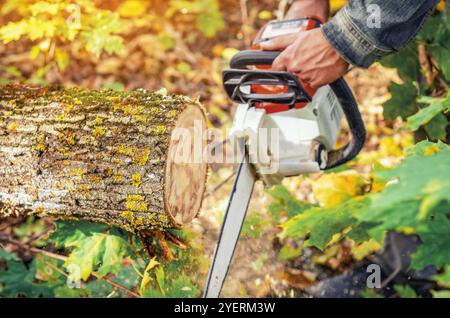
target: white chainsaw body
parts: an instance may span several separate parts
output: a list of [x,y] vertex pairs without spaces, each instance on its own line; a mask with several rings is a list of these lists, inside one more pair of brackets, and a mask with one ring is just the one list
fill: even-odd
[[295,176],[302,174],[318,172],[324,169],[327,163],[327,151],[333,149],[339,132],[341,119],[343,115],[342,109],[335,95],[329,86],[324,86],[317,91],[312,101],[303,108],[268,114],[265,110],[252,107],[247,104],[239,104],[237,108],[230,134],[230,140],[235,140],[240,137],[245,137],[250,162],[254,167],[258,176],[268,186],[280,183],[284,177]]

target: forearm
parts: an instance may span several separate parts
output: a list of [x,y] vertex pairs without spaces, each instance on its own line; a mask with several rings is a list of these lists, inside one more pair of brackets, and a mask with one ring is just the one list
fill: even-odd
[[323,28],[326,38],[347,62],[362,67],[367,67],[380,58],[403,47],[417,34],[433,7],[437,4],[439,0],[410,0],[406,1],[378,0],[350,0],[348,4],[335,15]]

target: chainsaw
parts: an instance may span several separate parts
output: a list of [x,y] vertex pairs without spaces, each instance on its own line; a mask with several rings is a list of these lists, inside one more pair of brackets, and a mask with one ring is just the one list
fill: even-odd
[[[260,37],[256,39],[252,50],[241,51],[232,58],[229,69],[223,72],[223,82],[225,90],[230,99],[238,104],[233,123],[228,139],[236,145],[238,163],[233,187],[225,213],[218,241],[212,260],[204,292],[204,297],[215,298],[219,296],[228,271],[247,211],[256,180],[262,180],[267,187],[280,183],[283,178],[324,171],[346,163],[355,157],[362,149],[365,139],[365,127],[354,96],[343,78],[315,90],[299,80],[295,75],[287,72],[271,71],[271,65],[281,52],[258,50],[258,43],[273,37],[320,27],[320,21],[315,18],[302,18],[293,20],[275,21],[269,23]],[[349,143],[338,149],[334,149],[339,135],[342,117],[346,118],[351,136]]]

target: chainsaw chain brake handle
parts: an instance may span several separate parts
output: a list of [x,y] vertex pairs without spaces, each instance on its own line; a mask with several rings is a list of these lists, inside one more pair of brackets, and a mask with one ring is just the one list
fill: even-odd
[[[278,72],[262,70],[250,70],[246,67],[258,65],[271,65],[272,63],[281,52],[277,51],[268,51],[249,50],[240,52],[234,56],[230,63],[231,70],[225,70],[223,74],[223,81],[225,89],[229,97],[234,101],[240,103],[247,103],[252,106],[255,102],[266,103],[274,103],[287,104],[290,108],[294,107],[296,103],[303,102],[311,102],[312,98],[305,90],[295,75],[287,72]],[[366,136],[365,126],[358,108],[358,106],[353,94],[345,80],[342,77],[329,85],[337,98],[348,123],[352,137],[348,144],[341,148],[329,151],[327,163],[325,170],[330,169],[343,164],[353,159],[361,150],[364,144]],[[243,88],[254,84],[259,85],[280,85],[288,88],[287,93],[283,94],[255,94],[250,92],[246,92]]]
[[[237,103],[243,103],[253,105],[256,103],[271,103],[284,104],[289,106],[289,108],[293,108],[296,103],[309,102],[313,99],[303,87],[296,76],[287,72],[281,72],[266,70],[253,70],[246,68],[252,66],[271,66],[274,60],[280,53],[279,51],[270,51],[246,50],[238,53],[233,57],[230,63],[230,69],[223,72],[223,81],[225,90],[230,98]],[[252,92],[250,88],[255,85],[273,86],[285,88],[283,93],[265,94]]]

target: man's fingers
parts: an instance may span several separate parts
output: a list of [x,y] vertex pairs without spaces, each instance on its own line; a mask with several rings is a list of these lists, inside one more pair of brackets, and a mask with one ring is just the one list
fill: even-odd
[[274,61],[272,65],[272,70],[275,71],[287,71],[287,67],[286,63],[287,61],[285,57],[285,53],[281,53]]
[[294,42],[298,36],[298,33],[294,33],[290,34],[276,37],[270,40],[263,42],[260,43],[262,49],[265,50],[271,51],[278,50],[283,50]]

